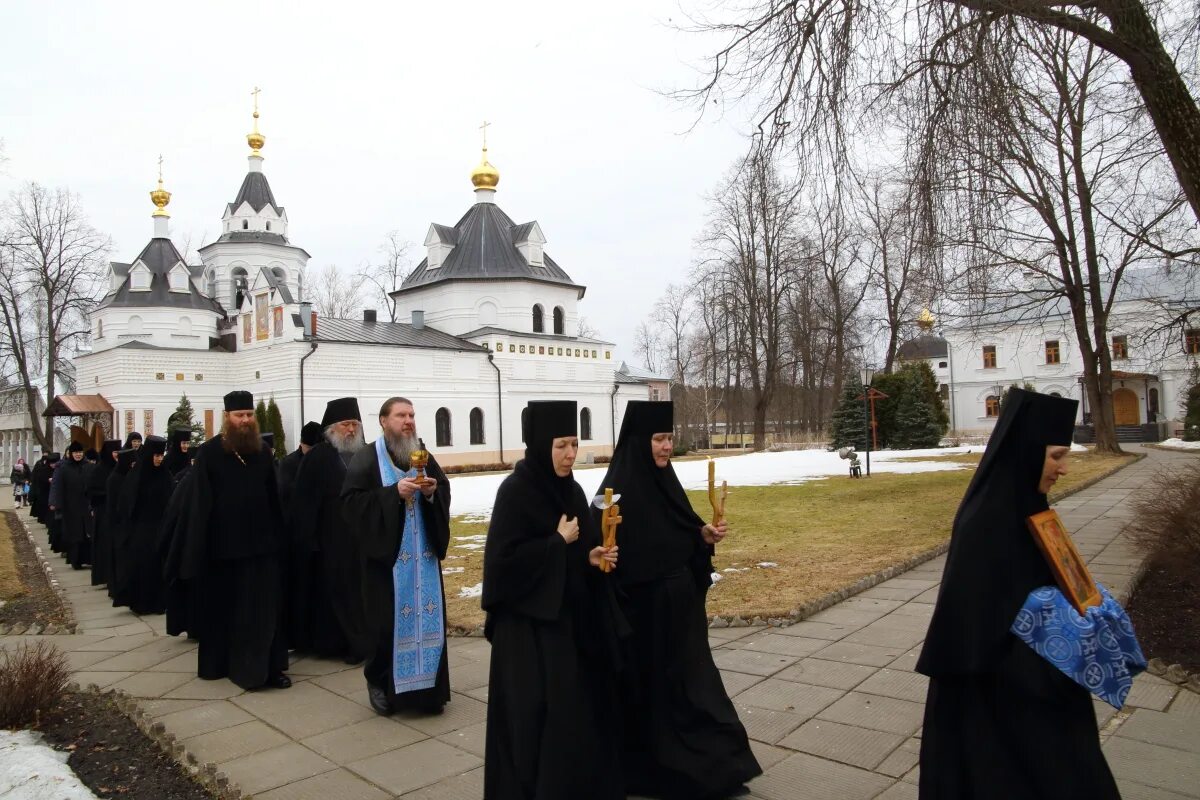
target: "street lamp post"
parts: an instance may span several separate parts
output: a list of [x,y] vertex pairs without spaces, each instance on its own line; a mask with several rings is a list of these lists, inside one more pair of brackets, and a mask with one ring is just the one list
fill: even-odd
[[869,366],[864,365],[860,370],[860,376],[863,388],[865,438],[866,444],[866,476],[870,477],[871,473],[870,460],[874,422],[870,399],[871,390],[870,385],[873,378],[874,370]]

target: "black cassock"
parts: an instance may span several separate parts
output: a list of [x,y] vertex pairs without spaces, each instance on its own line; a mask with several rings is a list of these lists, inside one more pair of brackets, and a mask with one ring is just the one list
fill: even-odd
[[283,534],[272,452],[264,445],[260,451],[240,456],[225,451],[220,434],[197,448],[180,511],[181,517],[170,542],[165,574],[169,582],[182,580],[194,583],[189,634],[199,640],[198,675],[203,679],[227,678],[245,690],[262,686],[268,678],[288,669],[287,653],[282,629],[280,557]]
[[345,517],[340,497],[347,470],[341,455],[328,441],[313,446],[301,461],[292,490],[291,504],[284,509],[291,516],[288,579],[289,593],[286,613],[289,647],[327,657],[343,658],[352,664],[365,659],[375,644],[368,632],[361,589],[362,560],[359,541],[352,526]]
[[930,626],[916,669],[930,678],[920,745],[920,800],[1007,800],[1015,798],[1118,800],[1119,792],[1100,747],[1091,695],[1010,633],[1011,625],[1031,590],[1056,583],[1026,526],[1026,517],[1049,508],[1046,496],[1037,491],[1047,446],[1070,445],[1078,402],[1011,388],[984,454],[956,515],[946,565]]
[[108,536],[107,501],[107,483],[115,467],[111,449],[102,450],[100,461],[92,468],[87,481],[86,491],[92,518],[92,554],[91,585],[96,586],[106,584],[110,577],[108,572],[111,562],[111,543]]
[[[191,487],[192,471],[189,460],[189,465],[175,475],[175,485],[163,516],[157,546],[160,560],[165,566],[175,534],[186,521],[184,514],[186,500]],[[168,635],[176,636],[191,632],[191,609],[197,605],[195,583],[181,579],[168,580],[164,568],[164,579],[166,583],[166,630]]]
[[166,589],[158,546],[160,525],[174,484],[169,472],[164,465],[155,466],[150,447],[144,445],[139,451],[137,465],[124,483],[117,501],[123,523],[113,541],[114,569],[112,591],[114,606],[128,606],[135,614],[161,614],[166,609]]
[[86,564],[91,564],[92,554],[92,520],[87,493],[87,485],[93,466],[84,461],[77,462],[69,456],[60,464],[55,495],[59,529],[59,542],[67,560],[75,570],[80,570]]
[[[536,474],[527,457],[501,485],[495,501],[486,544],[482,604],[487,613],[486,633],[492,644],[485,760],[485,799],[490,800],[555,800],[559,798],[625,798],[618,751],[619,725],[613,680],[619,663],[617,637],[623,630],[605,574],[588,563],[589,550],[600,544],[600,535],[588,512],[588,500],[571,477],[560,500],[543,488],[554,480]],[[556,529],[563,512],[580,521],[580,538],[568,545]]]
[[280,460],[277,467],[277,481],[280,501],[284,516],[285,523],[290,527],[292,514],[291,507],[291,502],[293,494],[293,489],[298,472],[305,455],[301,449],[299,447]]
[[[364,671],[367,682],[384,690],[393,710],[427,710],[440,707],[450,700],[447,647],[443,649],[435,687],[398,694],[394,690],[392,663],[393,656],[394,600],[392,570],[399,553],[405,522],[404,503],[395,486],[383,487],[375,447],[371,443],[357,452],[348,467],[341,495],[345,519],[358,538],[362,560],[361,585],[370,651]],[[432,455],[425,472],[439,483],[433,497],[417,499],[423,518],[427,543],[433,547],[439,563],[445,559],[449,541],[450,485]],[[445,623],[445,606],[443,602],[443,627]]]
[[670,402],[629,402],[614,456],[601,486],[618,492],[622,522],[616,535],[621,559],[615,575],[621,586],[621,607],[633,633],[621,694],[624,722],[624,761],[629,793],[691,800],[695,798],[724,797],[763,771],[750,749],[748,736],[725,689],[709,648],[705,598],[711,580],[713,548],[700,535],[705,522],[695,513],[671,465],[656,467],[651,452],[651,435],[673,429]]
[[31,470],[30,505],[30,514],[45,526],[47,520],[49,485],[52,470],[45,458],[39,460]]
[[116,570],[115,541],[123,537],[124,523],[121,514],[121,506],[119,502],[125,483],[130,474],[137,457],[137,451],[130,449],[119,451],[117,463],[106,481],[105,526],[105,538],[102,548],[94,557],[103,560],[103,569],[107,577],[107,594],[113,598]]

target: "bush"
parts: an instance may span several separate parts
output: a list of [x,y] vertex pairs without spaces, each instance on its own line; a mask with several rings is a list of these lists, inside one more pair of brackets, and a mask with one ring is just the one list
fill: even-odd
[[0,729],[15,729],[27,727],[35,722],[59,700],[71,673],[66,655],[49,642],[39,641],[34,644],[22,643],[12,650],[0,650]]
[[673,456],[675,457],[686,456],[689,451],[688,446],[680,444],[676,444],[673,449]]
[[1134,518],[1128,529],[1133,539],[1151,553],[1176,553],[1187,559],[1200,559],[1200,463],[1191,462],[1160,471],[1155,491],[1135,499],[1133,503]]

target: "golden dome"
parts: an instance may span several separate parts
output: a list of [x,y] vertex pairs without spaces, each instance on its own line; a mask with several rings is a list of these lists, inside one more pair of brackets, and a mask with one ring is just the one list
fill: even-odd
[[932,329],[935,323],[935,319],[929,310],[930,309],[924,308],[918,316],[917,321],[918,327],[923,330],[928,330]]
[[486,189],[495,190],[498,184],[500,177],[498,170],[487,160],[487,149],[485,145],[482,151],[482,156],[480,164],[475,167],[471,174],[471,181],[476,189]]
[[171,193],[165,190],[163,186],[162,171],[162,158],[160,155],[159,162],[159,175],[157,188],[149,193],[152,201],[156,208],[152,215],[156,217],[169,215],[164,208],[169,204],[171,197]]
[[261,90],[256,86],[252,93],[254,98],[253,123],[253,131],[247,134],[247,142],[252,150],[252,155],[256,156],[260,156],[260,150],[265,144],[265,136],[259,132],[258,127],[259,112],[258,109],[258,95]]

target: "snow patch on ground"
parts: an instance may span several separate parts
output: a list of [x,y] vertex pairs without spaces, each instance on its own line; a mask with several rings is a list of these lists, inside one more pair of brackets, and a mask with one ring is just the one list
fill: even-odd
[[442,574],[445,575],[463,573],[466,569],[463,567],[447,567],[442,569]]
[[463,598],[467,598],[480,597],[482,594],[482,581],[472,586],[464,587],[460,590],[458,597]]
[[1184,450],[1196,450],[1200,451],[1200,441],[1187,441],[1177,438],[1170,438],[1159,443],[1158,446],[1169,449]]
[[7,800],[95,800],[96,796],[83,784],[66,764],[68,754],[57,751],[42,743],[41,734],[25,730],[15,731],[0,730],[0,798]]
[[723,579],[723,576],[718,572],[712,572],[711,577],[712,583],[715,584]]
[[[823,450],[765,452],[715,458],[717,481],[727,481],[730,487],[781,484],[797,485],[813,479],[848,475],[848,462],[840,458],[837,453]],[[497,490],[507,473],[482,475],[452,476],[452,514],[481,522],[489,519]],[[981,445],[901,451],[880,451],[871,453],[872,473],[917,473],[966,469],[969,465],[938,461],[897,461],[901,459],[933,457],[983,451]],[[707,488],[707,461],[677,461],[674,467],[685,489]],[[606,469],[576,469],[574,476],[589,497],[598,494]]]
[[756,563],[756,567],[764,569],[775,568],[779,566],[777,562],[761,562],[757,564]]

